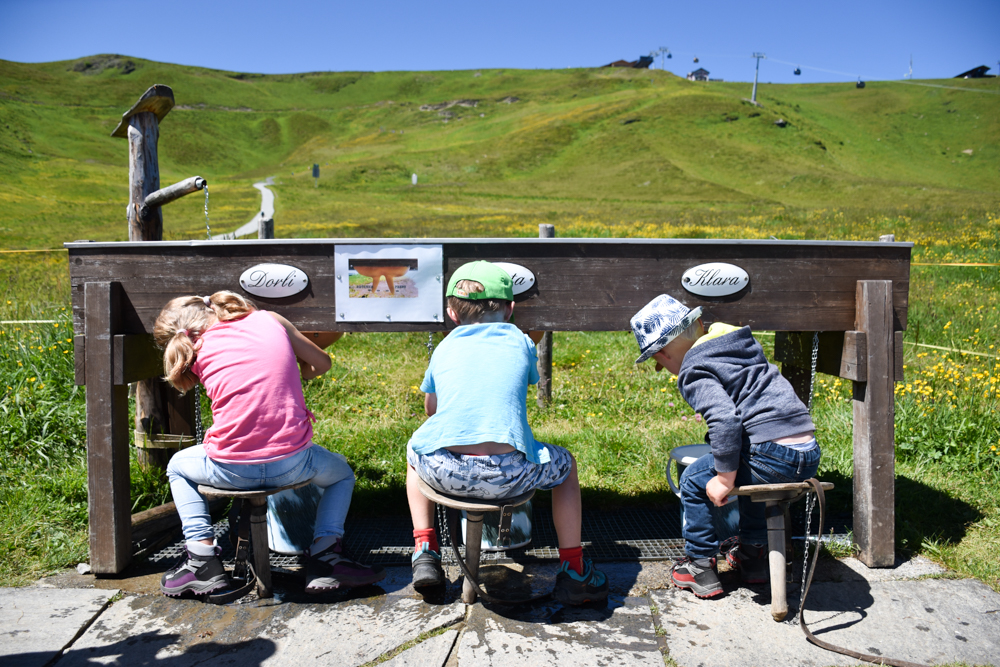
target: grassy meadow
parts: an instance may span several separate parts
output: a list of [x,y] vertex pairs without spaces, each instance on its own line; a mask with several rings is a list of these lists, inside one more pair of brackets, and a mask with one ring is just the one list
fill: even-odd
[[[536,236],[538,223],[555,223],[559,236],[874,240],[886,232],[915,243],[905,355],[906,381],[897,385],[897,548],[923,554],[1000,589],[1000,418],[998,414],[1000,279],[997,266],[942,266],[951,263],[1000,263],[999,81],[872,82],[862,91],[849,84],[761,86],[759,108],[742,101],[750,86],[732,83],[695,84],[658,71],[606,70],[327,73],[263,76],[134,60],[136,71],[75,72],[76,62],[0,65],[0,388],[0,585],[26,584],[44,573],[87,559],[84,388],[73,385],[68,275],[62,241],[126,239],[127,143],[108,136],[122,113],[152,82],[172,85],[178,104],[161,125],[160,158],[163,185],[197,173],[209,179],[212,231],[230,231],[251,218],[260,204],[254,181],[275,175],[277,237]],[[636,347],[630,333],[555,333],[553,404],[541,411],[529,400],[529,418],[539,438],[569,447],[578,458],[586,507],[663,506],[674,502],[662,473],[668,451],[702,439],[705,427],[680,398],[672,378],[632,364]],[[352,511],[366,515],[405,513],[403,450],[409,435],[423,420],[419,385],[427,362],[426,334],[348,335],[331,348],[333,370],[306,385],[306,400],[317,416],[316,441],[347,455],[359,478]],[[831,511],[850,514],[852,472],[850,382],[819,376],[813,409],[825,455],[820,475],[838,485],[831,497]],[[166,239],[204,238],[204,199],[199,193],[164,209]],[[134,512],[170,499],[164,482],[132,465]],[[318,187],[308,171],[313,162],[322,165]],[[474,99],[477,106],[426,106]],[[774,336],[759,332],[768,351]]]

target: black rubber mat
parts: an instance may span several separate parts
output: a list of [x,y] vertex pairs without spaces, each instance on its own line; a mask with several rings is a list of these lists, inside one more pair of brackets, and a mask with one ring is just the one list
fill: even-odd
[[[678,507],[672,507],[662,511],[642,509],[626,509],[610,512],[584,512],[582,531],[586,557],[599,561],[664,560],[683,556]],[[345,541],[352,554],[361,562],[392,566],[409,564],[413,548],[412,525],[408,517],[390,517],[374,519],[347,519]],[[557,541],[550,510],[534,507],[533,512],[531,543],[523,548],[504,551],[483,551],[482,560],[488,562],[558,560]],[[230,566],[235,557],[235,551],[230,542],[228,521],[222,520],[214,526],[223,561]],[[167,565],[182,557],[184,541],[180,540],[149,556],[148,561],[154,565]],[[301,557],[280,555],[272,552],[270,558],[272,570],[296,572],[301,566]],[[452,549],[442,549],[444,562],[454,563]],[[444,544],[450,546],[448,532],[439,525],[439,534]]]

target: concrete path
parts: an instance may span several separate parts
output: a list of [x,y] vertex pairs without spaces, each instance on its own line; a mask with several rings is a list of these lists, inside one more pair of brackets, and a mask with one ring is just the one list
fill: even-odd
[[215,236],[213,239],[225,240],[254,235],[258,234],[259,223],[261,219],[273,219],[274,215],[274,193],[266,187],[274,184],[274,177],[269,177],[264,181],[254,183],[253,187],[259,190],[261,194],[261,206],[260,210],[250,221],[243,225],[233,232]]
[[[381,586],[321,598],[307,597],[296,579],[278,579],[276,599],[219,606],[166,598],[156,592],[158,574],[150,573],[113,580],[67,573],[24,589],[0,589],[0,660],[1,664],[71,666],[153,664],[164,667],[186,667],[204,663],[239,666],[320,664],[452,667],[531,667],[544,665],[617,666],[704,665],[850,665],[858,662],[808,644],[795,622],[775,623],[770,619],[768,587],[741,588],[736,572],[721,573],[727,595],[716,600],[700,600],[669,585],[669,562],[602,563],[613,589],[607,606],[566,608],[552,602],[520,607],[465,605],[458,600],[461,581],[455,568],[448,568],[450,584],[441,601],[425,602],[409,586],[409,568],[391,568]],[[971,664],[996,664],[1000,655],[1000,596],[979,581],[923,577],[943,574],[943,569],[921,558],[887,570],[869,570],[854,559],[821,561],[805,616],[820,639],[862,652],[929,664],[961,661]],[[557,569],[548,564],[486,566],[481,570],[486,587],[498,595],[523,596],[551,589]],[[788,600],[794,608],[798,587],[791,585]],[[124,592],[108,605],[117,589]]]

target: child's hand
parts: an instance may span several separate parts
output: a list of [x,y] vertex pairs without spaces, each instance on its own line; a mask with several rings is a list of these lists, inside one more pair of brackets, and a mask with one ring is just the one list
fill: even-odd
[[719,473],[708,482],[706,486],[706,493],[714,505],[721,507],[725,504],[730,493],[735,486],[736,471],[729,473]]

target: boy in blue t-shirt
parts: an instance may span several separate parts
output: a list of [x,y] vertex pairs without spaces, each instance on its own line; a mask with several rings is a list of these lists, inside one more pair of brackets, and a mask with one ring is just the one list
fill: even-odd
[[528,337],[509,322],[514,307],[511,277],[491,262],[479,261],[462,265],[451,277],[447,291],[449,316],[458,326],[436,348],[421,386],[429,419],[412,435],[407,448],[407,494],[414,530],[415,552],[412,558],[413,584],[416,589],[443,585],[445,581],[434,523],[434,503],[420,494],[417,477],[441,493],[474,498],[497,499],[519,495],[534,489],[552,490],[552,511],[559,542],[561,566],[556,578],[554,598],[565,605],[605,600],[609,592],[606,577],[583,558],[581,540],[581,498],[575,458],[564,448],[535,440],[526,417],[526,386],[538,383],[536,348]]

